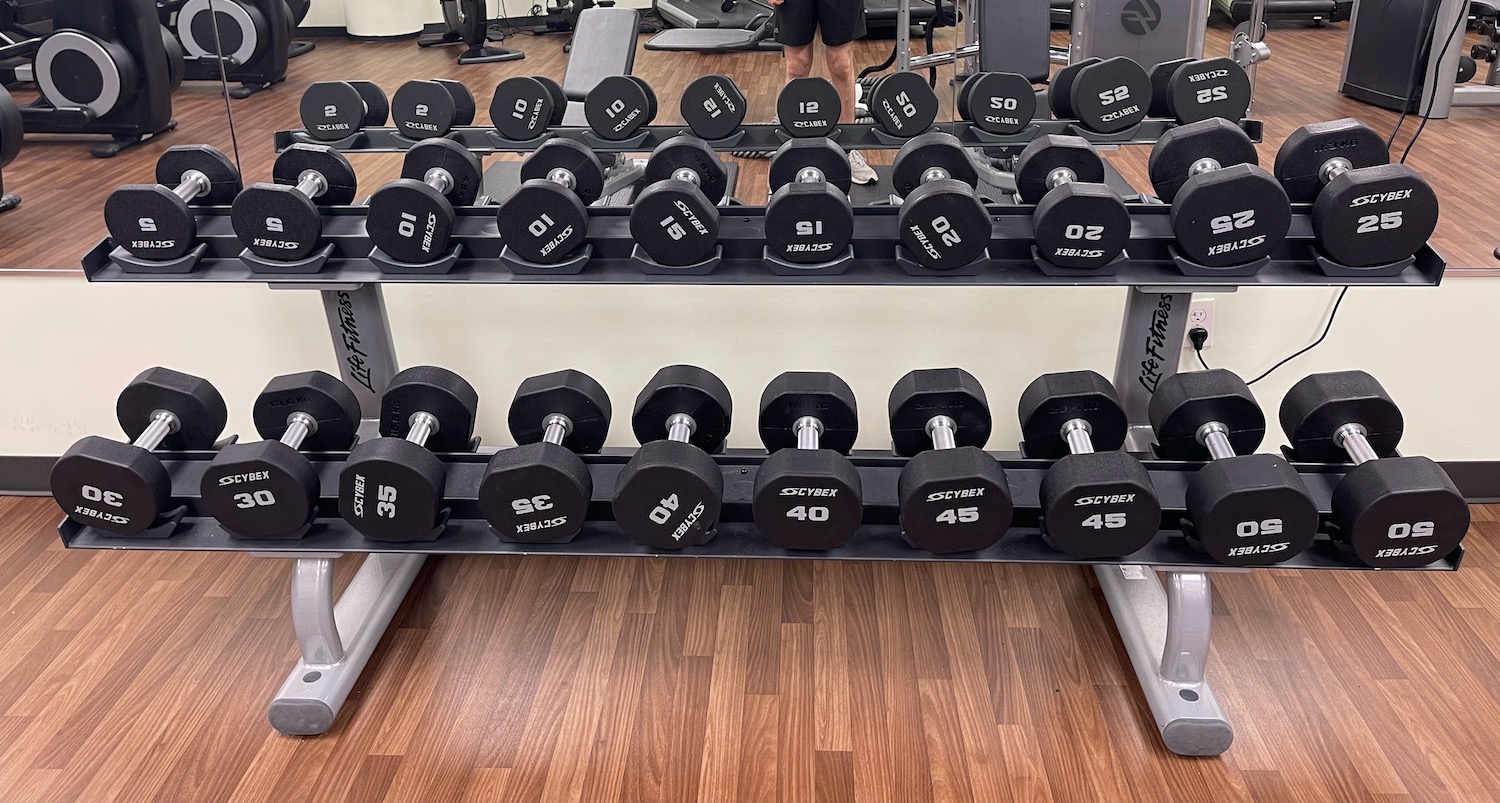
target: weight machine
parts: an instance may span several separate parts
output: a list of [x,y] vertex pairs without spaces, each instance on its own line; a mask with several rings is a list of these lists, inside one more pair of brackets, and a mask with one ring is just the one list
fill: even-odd
[[490,23],[485,0],[441,0],[442,13],[447,30],[439,36],[419,39],[418,47],[428,47],[464,44],[467,48],[457,59],[459,64],[476,64],[501,62],[524,59],[525,53],[516,50],[488,46],[486,42],[503,40],[504,36],[491,37],[489,33]]

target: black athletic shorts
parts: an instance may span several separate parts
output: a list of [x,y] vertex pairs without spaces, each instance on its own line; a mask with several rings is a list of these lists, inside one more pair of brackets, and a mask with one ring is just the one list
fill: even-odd
[[866,32],[864,0],[784,0],[776,9],[776,41],[789,46],[804,46],[813,43],[815,29],[820,30],[823,43],[828,46],[841,46],[864,36]]

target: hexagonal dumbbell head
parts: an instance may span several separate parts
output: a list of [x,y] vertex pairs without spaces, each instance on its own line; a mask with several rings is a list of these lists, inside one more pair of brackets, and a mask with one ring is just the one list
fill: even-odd
[[862,485],[859,474],[845,455],[853,446],[858,430],[857,404],[852,389],[839,377],[829,372],[786,372],[773,379],[762,393],[758,428],[763,442],[772,453],[757,470],[751,504],[758,529],[769,542],[787,549],[827,550],[842,545],[856,532],[863,512]]
[[612,408],[606,390],[589,376],[573,369],[527,378],[518,389],[509,411],[509,429],[519,446],[497,452],[487,466],[478,491],[478,503],[482,513],[502,540],[526,543],[557,543],[572,540],[582,528],[594,490],[590,472],[578,455],[598,452],[607,437]]
[[143,259],[170,260],[185,256],[196,244],[196,218],[190,204],[194,206],[229,204],[241,189],[240,174],[235,166],[223,153],[207,144],[169,147],[157,161],[155,185],[123,185],[110,194],[105,203],[105,219],[112,241],[128,252]]

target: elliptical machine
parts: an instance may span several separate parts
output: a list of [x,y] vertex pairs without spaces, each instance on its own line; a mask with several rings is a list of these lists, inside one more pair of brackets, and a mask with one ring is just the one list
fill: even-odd
[[244,98],[285,80],[288,58],[307,52],[315,46],[310,43],[294,43],[291,39],[295,27],[310,6],[310,0],[301,0],[295,10],[284,0],[170,0],[158,3],[161,23],[174,32],[184,53],[186,80],[219,81],[223,78],[242,84],[228,93],[235,98]]
[[419,39],[419,47],[427,47],[465,44],[469,46],[458,58],[458,64],[490,63],[524,59],[525,53],[515,50],[487,46],[489,23],[486,0],[440,0],[443,17],[447,30],[439,36]]
[[[20,149],[24,131],[19,109],[12,97],[4,88],[0,86],[0,169],[9,164],[14,160]],[[19,207],[20,199],[17,195],[4,193],[3,175],[0,175],[0,213]]]

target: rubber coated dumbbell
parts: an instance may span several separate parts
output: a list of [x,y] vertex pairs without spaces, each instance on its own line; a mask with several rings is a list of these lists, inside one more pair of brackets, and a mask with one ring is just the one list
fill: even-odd
[[776,116],[782,129],[791,137],[800,138],[829,136],[837,129],[842,111],[842,102],[837,89],[826,78],[810,76],[791,80],[784,85],[777,97]]
[[189,205],[220,205],[230,203],[241,190],[240,172],[223,153],[208,145],[185,145],[168,148],[159,158],[156,167],[156,184],[120,186],[105,201],[104,216],[111,238],[117,246],[141,259],[170,260],[184,256],[194,247],[197,234],[196,217]]
[[555,264],[584,245],[587,239],[588,205],[598,201],[604,189],[605,175],[601,162],[589,148],[571,139],[553,138],[539,146],[521,165],[521,186],[498,207],[496,214],[498,231],[505,245],[523,259],[540,264]]
[[331,81],[314,83],[304,91],[299,104],[300,119],[307,134],[321,141],[338,141],[367,128],[382,126],[386,123],[390,109],[389,101],[378,85],[368,81]]
[[1303,126],[1286,139],[1276,157],[1275,172],[1293,203],[1312,203],[1312,223],[1320,248],[1333,262],[1352,267],[1369,267],[1402,261],[1416,253],[1432,236],[1438,220],[1439,202],[1430,184],[1407,165],[1390,163],[1384,137],[1359,120],[1347,118]]
[[395,261],[411,264],[427,263],[439,259],[449,251],[452,231],[456,221],[455,207],[475,204],[483,184],[480,159],[463,146],[451,140],[439,137],[422,140],[407,150],[403,158],[402,177],[380,187],[369,197],[365,231],[374,245]]
[[1151,71],[1152,96],[1149,116],[1170,118],[1182,125],[1216,117],[1236,122],[1242,119],[1248,110],[1252,95],[1250,81],[1243,67],[1228,57],[1202,59],[1181,58],[1157,64]]
[[605,389],[589,376],[573,369],[528,378],[520,384],[509,410],[508,425],[518,446],[497,452],[489,462],[479,485],[478,502],[482,514],[502,540],[523,543],[560,543],[572,540],[581,531],[594,490],[589,470],[578,455],[597,453],[607,438],[611,416],[611,404]]
[[1157,456],[1171,460],[1211,460],[1192,476],[1186,494],[1186,510],[1190,527],[1187,532],[1216,562],[1231,565],[1265,565],[1283,562],[1310,547],[1319,526],[1319,513],[1299,474],[1281,456],[1253,453],[1265,435],[1265,416],[1242,378],[1224,369],[1174,374],[1160,381],[1149,403],[1148,414],[1155,432]]
[[300,537],[317,512],[320,495],[319,473],[303,453],[348,450],[355,442],[360,421],[360,406],[353,392],[338,379],[320,370],[272,378],[257,398],[251,412],[257,431],[265,439],[254,443],[234,443],[221,448],[205,471],[200,486],[200,511],[213,518],[232,536],[251,539],[275,539]]
[[617,141],[628,140],[656,116],[658,105],[656,95],[650,86],[640,77],[628,75],[611,75],[600,80],[586,95],[584,101],[585,118],[594,134],[606,140]]
[[382,395],[379,438],[363,441],[354,447],[339,474],[339,514],[369,540],[392,542],[429,540],[437,535],[443,519],[447,465],[433,453],[473,451],[472,435],[479,396],[471,385],[455,373],[439,367],[419,366],[406,369],[394,376]]
[[653,151],[645,167],[644,178],[648,185],[637,197],[632,205],[629,222],[631,236],[653,261],[665,266],[682,267],[704,262],[713,254],[718,244],[719,214],[716,204],[726,195],[728,181],[727,168],[705,141],[681,134],[666,140]]
[[1149,110],[1152,90],[1150,77],[1140,65],[1128,58],[1122,56],[1107,59],[1091,58],[1064,67],[1053,76],[1048,91],[1048,102],[1057,119],[1076,119],[1083,128],[1095,132],[1109,134],[1124,131],[1144,120]]
[[268,259],[294,261],[310,257],[319,248],[324,219],[318,205],[343,205],[353,202],[357,188],[357,177],[344,155],[327,146],[297,143],[289,147],[278,156],[273,168],[274,184],[256,183],[236,195],[231,208],[231,224],[240,243],[252,253]]
[[1186,259],[1208,267],[1220,268],[1248,264],[1271,255],[1286,237],[1292,219],[1287,194],[1272,175],[1259,166],[1255,145],[1239,126],[1217,117],[1166,130],[1153,149],[1148,162],[1148,174],[1160,200],[1171,203],[1171,225],[1180,251]]
[[941,554],[979,550],[994,545],[1011,525],[1013,507],[1005,471],[995,459],[982,450],[991,433],[992,421],[983,388],[975,377],[959,368],[918,370],[907,373],[893,386],[888,403],[893,448],[896,454],[910,458],[897,479],[902,536],[914,547]]
[[746,98],[731,78],[723,75],[704,75],[695,79],[687,85],[679,99],[679,112],[694,135],[710,141],[727,138],[740,129],[747,112]]
[[391,100],[390,116],[399,133],[409,139],[418,140],[445,136],[454,126],[465,126],[472,123],[476,112],[476,102],[470,90],[463,83],[453,80],[410,80],[398,88]]
[[768,542],[785,549],[826,550],[843,545],[859,528],[863,510],[861,476],[846,456],[858,435],[857,407],[852,389],[840,378],[828,372],[786,372],[773,379],[762,393],[758,423],[762,442],[771,453],[759,467],[753,488],[752,509],[756,526]]
[[1377,568],[1421,567],[1451,554],[1465,537],[1471,520],[1468,506],[1445,471],[1428,457],[1395,456],[1404,428],[1403,415],[1385,390],[1371,375],[1358,370],[1311,375],[1297,382],[1284,397],[1279,414],[1282,429],[1289,439],[1295,459],[1331,463],[1349,459],[1354,465],[1333,490],[1331,534],[1337,542],[1347,545],[1360,561]]
[[932,127],[939,109],[939,100],[933,89],[919,73],[907,71],[896,71],[881,76],[871,88],[868,101],[869,111],[877,126],[886,133],[898,137],[910,137],[926,132]]
[[978,182],[977,171],[959,139],[945,132],[930,132],[913,137],[900,147],[894,162],[892,178],[894,192],[903,198],[898,217],[900,239],[915,260],[928,269],[947,270],[960,268],[980,258],[986,251],[992,232],[991,218],[974,190]]
[[996,72],[973,73],[962,85],[957,101],[959,115],[982,131],[1001,136],[1019,134],[1031,125],[1036,112],[1036,93],[1030,78],[1014,73]]
[[636,398],[631,425],[641,446],[618,476],[612,506],[615,519],[624,532],[639,543],[658,549],[678,549],[707,542],[714,532],[722,507],[723,481],[720,468],[710,454],[721,447],[730,429],[732,406],[729,391],[717,376],[697,366],[677,365],[661,368]]
[[528,141],[542,136],[550,126],[561,125],[567,110],[567,99],[561,87],[552,79],[541,76],[512,76],[501,81],[496,87],[489,109],[492,125],[501,136],[514,141]]
[[1042,258],[1059,267],[1075,269],[1101,269],[1120,257],[1130,239],[1131,219],[1125,204],[1114,191],[1104,184],[1105,172],[1103,161],[1091,145],[1079,136],[1044,135],[1035,139],[1022,150],[1016,161],[1015,178],[1018,194],[1023,203],[1037,204],[1032,216],[1036,248]]
[[766,243],[772,255],[788,262],[807,264],[826,262],[839,256],[848,248],[853,236],[854,216],[848,194],[851,183],[851,171],[847,153],[831,140],[824,138],[790,139],[777,149],[770,162],[769,176],[772,193],[766,207],[764,221]]
[[1042,375],[1021,393],[1018,412],[1026,456],[1058,460],[1043,477],[1040,487],[1041,530],[1049,544],[1077,559],[1097,559],[1127,556],[1145,547],[1156,537],[1162,523],[1161,508],[1148,472],[1138,459],[1121,451],[1129,426],[1112,383],[1092,370]]
[[119,395],[116,406],[117,419],[132,443],[124,443],[92,435],[77,441],[54,465],[50,475],[50,489],[56,501],[72,521],[116,535],[138,535],[149,529],[165,511],[172,497],[170,478],[154,449],[174,451],[211,449],[227,423],[227,408],[221,395],[208,380],[156,366],[137,375]]

